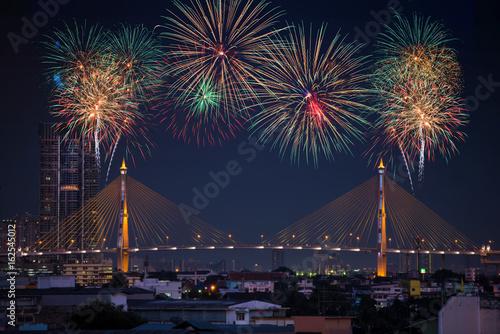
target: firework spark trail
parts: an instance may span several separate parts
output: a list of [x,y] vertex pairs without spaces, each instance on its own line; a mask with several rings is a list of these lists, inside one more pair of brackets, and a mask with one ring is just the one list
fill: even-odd
[[[241,129],[241,122],[245,121],[249,112],[248,106],[255,104],[258,100],[256,89],[259,79],[257,75],[263,62],[259,52],[268,40],[266,37],[276,35],[279,31],[269,30],[283,13],[278,11],[265,1],[215,0],[191,0],[188,4],[177,1],[173,2],[179,13],[170,11],[163,28],[166,29],[160,34],[170,43],[165,54],[167,60],[164,72],[172,81],[165,99],[171,101],[171,105],[165,108],[165,116],[170,122],[167,128],[173,132],[174,136],[188,141],[194,136],[198,145],[213,145],[234,136],[235,132]],[[208,103],[204,102],[206,89],[214,99]]]
[[413,195],[414,193],[414,188],[412,180],[411,173],[409,166],[408,161],[405,154],[403,149],[400,143],[398,143],[398,145],[406,167],[408,175],[411,188]]
[[120,139],[120,135],[118,135],[117,141],[116,139],[111,155],[110,160],[110,161],[108,165],[108,168],[105,181],[105,185],[106,185],[108,180],[111,167],[111,164],[113,160],[118,143]]
[[[332,161],[335,152],[349,152],[353,139],[362,141],[363,131],[359,129],[369,124],[361,114],[368,109],[363,100],[369,91],[361,87],[366,78],[362,71],[366,58],[355,56],[360,47],[346,42],[338,33],[329,45],[324,42],[326,26],[322,26],[318,31],[315,38],[311,26],[309,35],[303,26],[290,28],[286,37],[278,37],[273,39],[264,47],[261,55],[268,65],[261,74],[261,81],[266,83],[259,91],[264,109],[252,119],[251,129],[255,132],[261,131],[261,141],[268,142],[271,137],[275,137],[271,150],[279,146],[279,152],[282,157],[289,151],[290,161],[299,163],[302,155],[308,164],[310,158],[317,167],[320,154]],[[321,52],[325,44],[326,52]]]
[[421,144],[420,149],[419,166],[419,170],[418,177],[420,183],[423,179],[424,173],[425,153],[425,139],[423,134],[422,125],[421,123],[420,125],[420,130]]
[[97,113],[97,117],[96,126],[94,132],[95,149],[96,159],[98,170],[99,172],[101,168],[100,161],[100,148],[99,150],[100,145],[99,140],[100,115],[101,114]]

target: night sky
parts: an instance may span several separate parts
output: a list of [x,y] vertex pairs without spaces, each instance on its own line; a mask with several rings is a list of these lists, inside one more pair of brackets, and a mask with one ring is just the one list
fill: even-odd
[[[414,190],[417,198],[479,245],[491,239],[495,240],[494,248],[500,247],[500,204],[499,142],[500,68],[500,12],[487,1],[407,1],[369,1],[365,0],[337,1],[282,1],[271,1],[288,12],[281,21],[312,23],[318,28],[323,21],[328,23],[327,35],[332,38],[337,29],[349,34],[348,40],[353,40],[357,31],[366,29],[375,18],[370,12],[381,12],[391,3],[408,17],[415,11],[442,21],[458,40],[452,46],[458,51],[464,74],[464,88],[462,97],[481,97],[479,105],[471,110],[470,124],[464,130],[468,136],[467,140],[458,144],[459,153],[448,162],[438,155],[435,161],[426,163],[424,181]],[[369,145],[357,143],[352,149],[352,155],[338,154],[335,162],[320,161],[318,169],[311,165],[291,165],[287,157],[282,161],[277,152],[266,149],[257,152],[254,160],[247,162],[248,155],[238,154],[238,146],[248,140],[248,133],[242,132],[235,139],[225,142],[222,147],[200,147],[173,139],[171,133],[165,132],[165,124],[155,124],[149,133],[156,146],[144,160],[136,151],[135,166],[129,161],[129,175],[175,203],[193,204],[193,188],[201,189],[210,179],[209,172],[222,171],[230,160],[239,161],[242,170],[198,216],[244,243],[259,243],[261,233],[268,237],[304,217],[375,175],[374,165],[362,156]],[[162,17],[173,4],[169,1],[121,1],[73,0],[59,7],[58,12],[28,43],[19,46],[19,52],[15,53],[7,37],[8,32],[21,33],[22,17],[30,18],[42,9],[36,1],[2,1],[1,20],[1,68],[0,179],[2,190],[3,219],[26,212],[38,214],[38,122],[55,120],[49,114],[49,88],[45,85],[44,68],[41,63],[43,35],[73,19],[90,24],[98,23],[107,29],[115,27],[120,23],[143,24],[151,29],[166,22]],[[124,150],[122,146],[113,163],[110,179],[117,178]],[[370,37],[362,54],[372,54],[374,38]],[[398,184],[409,190],[409,182],[405,179]],[[483,83],[488,81],[495,82],[487,88]]]

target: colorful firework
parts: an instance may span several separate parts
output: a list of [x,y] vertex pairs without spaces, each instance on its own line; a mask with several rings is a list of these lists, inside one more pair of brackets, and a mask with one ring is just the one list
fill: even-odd
[[311,158],[316,166],[318,163],[318,156],[323,155],[329,160],[333,160],[335,152],[349,152],[354,140],[362,140],[363,136],[362,128],[367,124],[361,113],[368,108],[362,100],[369,92],[361,86],[367,77],[361,72],[366,58],[354,55],[360,48],[352,43],[347,43],[338,33],[322,54],[326,26],[322,26],[317,33],[315,40],[311,29],[308,37],[303,25],[296,28],[290,28],[288,36],[279,38],[266,45],[261,56],[268,59],[266,71],[262,73],[262,80],[266,85],[261,89],[263,110],[254,117],[252,127],[254,131],[261,131],[260,139],[264,142],[273,141],[272,148],[278,146],[282,157],[289,149],[291,162],[299,162],[301,155],[305,155],[306,163]]
[[[122,24],[120,31],[109,33],[108,51],[112,60],[111,63],[115,73],[122,78],[124,88],[128,90],[131,99],[136,103],[147,102],[151,99],[151,93],[156,90],[161,83],[159,75],[159,65],[162,59],[160,45],[153,33],[143,26],[130,27]],[[117,146],[122,136],[120,132],[115,139],[115,143],[109,159],[108,170],[106,176],[106,183]],[[126,136],[126,138],[142,151],[140,143],[131,141],[130,136]],[[142,138],[147,140],[143,129],[137,129],[141,132]]]
[[393,23],[393,27],[389,26],[379,35],[376,46],[379,58],[374,67],[375,71],[374,78],[379,87],[392,87],[395,82],[405,82],[410,78],[415,79],[421,77],[433,80],[443,80],[451,87],[459,91],[462,83],[461,69],[457,59],[457,52],[446,45],[455,40],[440,22],[431,22],[430,18],[424,19],[415,14],[411,23],[403,16],[397,15]]
[[46,48],[47,52],[43,62],[49,66],[47,71],[49,80],[55,82],[55,88],[59,90],[63,89],[64,85],[76,85],[75,80],[86,77],[90,72],[103,66],[103,58],[106,54],[105,43],[107,33],[97,26],[92,26],[88,28],[86,24],[79,26],[75,21],[74,28],[65,23],[65,30],[55,29],[52,35],[47,36],[47,40],[43,43]]
[[423,178],[425,159],[433,160],[437,152],[447,159],[456,151],[456,141],[465,139],[465,135],[458,129],[466,123],[467,116],[461,99],[456,96],[460,92],[462,83],[460,66],[457,60],[457,52],[446,45],[453,40],[443,25],[414,15],[413,23],[398,15],[393,27],[388,27],[386,32],[382,33],[377,42],[379,57],[374,66],[372,81],[378,93],[378,119],[375,125],[375,135],[374,144],[370,151],[382,147],[384,152],[389,152],[394,148],[399,150],[406,164],[411,183],[411,171],[409,165],[418,160],[418,177],[421,182]]
[[[248,106],[257,100],[255,88],[258,81],[256,74],[261,63],[260,51],[269,36],[274,35],[278,31],[267,31],[282,14],[264,1],[214,0],[192,0],[189,5],[178,1],[173,2],[181,14],[170,13],[161,36],[167,39],[170,44],[167,49],[166,56],[168,60],[165,69],[166,75],[173,80],[166,99],[173,101],[171,108],[167,108],[167,113],[183,111],[184,117],[177,115],[164,118],[180,124],[169,124],[176,134],[182,133],[181,137],[187,138],[187,132],[195,135],[199,144],[207,143],[211,144],[229,137],[240,127],[238,119],[246,116]],[[205,95],[207,88],[215,99],[207,103]],[[209,134],[215,132],[219,134]]]
[[120,30],[109,34],[109,52],[118,75],[122,76],[124,84],[130,88],[134,99],[139,100],[143,100],[147,98],[148,94],[155,90],[161,83],[158,73],[160,64],[162,60],[160,45],[153,33],[143,26],[132,27],[123,25]]
[[156,84],[155,66],[159,58],[152,57],[159,54],[159,48],[151,33],[142,27],[130,28],[125,26],[116,34],[104,32],[98,27],[79,27],[76,23],[74,28],[65,24],[66,30],[56,30],[45,44],[48,51],[45,61],[50,66],[48,73],[55,80],[54,101],[51,113],[64,119],[57,125],[61,130],[66,129],[68,134],[78,132],[81,140],[93,142],[97,164],[100,170],[100,150],[102,145],[107,155],[113,156],[120,137],[133,138],[138,135],[145,137],[145,130],[139,126],[144,124],[144,116],[139,110],[140,103],[145,101],[147,92]]
[[432,160],[437,152],[448,159],[456,149],[456,140],[462,140],[466,137],[459,129],[466,121],[467,116],[461,100],[453,95],[453,90],[444,83],[431,80],[421,80],[417,81],[409,81],[406,86],[398,87],[388,96],[387,107],[380,112],[379,119],[376,125],[378,131],[383,135],[379,138],[386,147],[397,147],[408,161],[419,160],[419,179],[421,180],[423,176],[424,159]]
[[190,90],[183,105],[174,107],[170,106],[169,118],[161,120],[168,122],[167,130],[171,131],[176,139],[181,139],[188,143],[195,139],[198,146],[203,146],[208,145],[212,146],[217,144],[222,145],[223,141],[235,136],[235,133],[243,129],[240,119],[244,120],[244,117],[237,118],[231,113],[225,113],[220,107],[221,101],[221,97],[214,83],[210,80],[205,80],[199,83],[198,89]]
[[113,73],[112,69],[105,70],[101,69],[92,71],[79,77],[78,80],[69,81],[62,90],[56,90],[56,98],[53,105],[52,114],[61,117],[63,121],[59,124],[59,128],[65,128],[68,133],[77,133],[79,137],[91,142],[95,142],[97,152],[100,144],[109,149],[117,137],[123,134],[131,134],[135,131],[133,127],[136,123],[136,119],[141,117],[137,104],[130,99],[130,91],[123,83],[122,78]]
[[[99,147],[101,120],[100,104],[106,101],[101,98],[97,97],[94,106],[86,111],[84,109],[74,108],[77,97],[87,98],[79,94],[84,90],[89,81],[93,81],[97,74],[106,67],[105,60],[106,51],[103,45],[107,34],[99,27],[93,26],[88,29],[86,25],[80,26],[75,22],[74,29],[65,23],[65,30],[56,29],[52,36],[48,36],[47,42],[44,43],[48,51],[44,62],[49,65],[48,73],[56,85],[54,93],[56,102],[52,114],[60,115],[66,114],[72,121],[66,124],[62,123],[58,124],[58,128],[68,127],[68,134],[78,121],[82,138],[92,138],[94,142],[96,161],[100,170],[100,154]],[[83,106],[88,101],[81,101]],[[110,108],[105,103],[105,109]],[[82,118],[83,113],[88,114]],[[74,116],[67,113],[75,113]]]

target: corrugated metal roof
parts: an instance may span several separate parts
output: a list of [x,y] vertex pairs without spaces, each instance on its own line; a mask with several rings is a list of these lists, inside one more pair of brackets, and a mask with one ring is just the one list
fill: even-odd
[[172,328],[175,329],[186,329],[190,327],[198,331],[216,331],[220,329],[215,325],[214,325],[207,321],[185,321],[181,323]]
[[204,309],[228,309],[228,307],[234,305],[241,304],[241,301],[221,300],[187,300],[170,299],[166,300],[129,300],[128,302],[129,308],[135,309],[136,308],[144,308],[148,309],[152,308],[175,309],[180,309],[182,308],[187,309],[191,308]]

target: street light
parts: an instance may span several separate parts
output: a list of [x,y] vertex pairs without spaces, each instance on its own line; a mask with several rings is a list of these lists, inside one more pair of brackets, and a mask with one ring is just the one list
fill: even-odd
[[389,248],[391,248],[391,243],[392,239],[391,238],[387,239],[389,240]]
[[169,244],[169,236],[166,236],[167,242],[167,247]]

